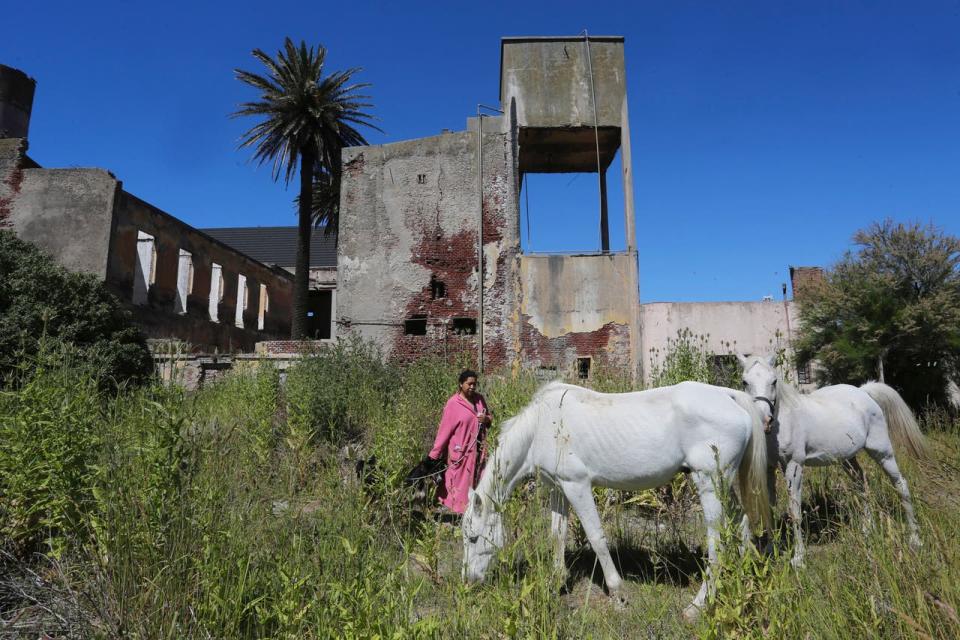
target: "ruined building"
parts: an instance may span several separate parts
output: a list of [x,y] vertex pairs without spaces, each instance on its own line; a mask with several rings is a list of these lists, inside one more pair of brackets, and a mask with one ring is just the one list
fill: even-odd
[[[330,340],[336,338],[336,325],[334,321],[337,300],[336,281],[336,243],[335,236],[326,234],[323,228],[317,228],[311,233],[309,287],[307,309],[307,337],[316,340]],[[278,266],[293,274],[295,270],[298,228],[294,226],[203,228],[203,232],[250,257],[265,264]]]
[[[542,38],[505,38],[501,41],[500,113],[469,118],[466,130],[395,143],[345,149],[341,202],[341,231],[338,258],[338,323],[341,334],[358,334],[376,341],[390,354],[403,358],[468,349],[483,368],[521,364],[550,369],[589,368],[594,358],[637,372],[640,363],[641,339],[624,50],[622,37],[546,37]],[[559,255],[525,255],[520,248],[520,189],[524,173],[595,172],[604,191],[607,169],[619,149],[622,156],[627,246],[625,251]],[[607,237],[608,216],[603,202],[600,219],[602,233]]]
[[96,168],[53,169],[42,167],[27,154],[29,125],[36,83],[22,72],[0,64],[0,226],[12,228],[17,235],[41,247],[67,269],[97,275],[128,306],[148,338],[183,340],[193,349],[205,351],[252,351],[257,341],[289,335],[292,279],[288,271],[256,261],[122,189],[122,183],[108,170]]
[[[721,357],[735,350],[758,352],[784,346],[797,322],[791,301],[640,304],[627,90],[622,37],[508,37],[501,40],[500,106],[468,119],[466,130],[419,139],[344,150],[337,315],[340,334],[358,334],[377,341],[389,355],[410,359],[423,354],[468,350],[483,367],[526,366],[586,376],[597,361],[647,376],[669,340],[685,329],[704,336],[708,348]],[[520,201],[524,173],[598,173],[601,252],[570,255],[524,254],[520,242]],[[609,217],[606,194],[608,178],[623,180],[624,211]],[[624,251],[609,251],[609,225],[623,222],[627,244]],[[607,170],[619,149],[623,175],[610,177]]]
[[[313,337],[323,339],[354,335],[375,341],[389,357],[408,360],[430,353],[451,356],[465,351],[480,368],[534,367],[550,375],[576,374],[587,377],[599,362],[648,378],[664,350],[681,329],[704,337],[706,347],[720,359],[735,351],[758,353],[788,347],[798,322],[792,301],[782,300],[706,303],[640,302],[627,93],[623,37],[508,37],[501,40],[500,108],[479,107],[464,131],[344,150],[339,245],[316,233],[312,252]],[[277,357],[303,346],[284,340],[289,335],[292,277],[288,270],[295,246],[292,226],[197,230],[123,190],[121,182],[104,169],[43,169],[25,153],[34,82],[18,71],[0,66],[0,221],[53,254],[65,267],[99,275],[129,305],[150,337],[177,337],[203,350],[254,350]],[[525,253],[520,242],[520,204],[524,175],[540,173],[593,173],[598,185],[598,208],[583,214],[598,217],[601,250],[570,255]],[[607,179],[623,182],[623,211],[607,212]],[[610,224],[624,224],[625,250],[610,251]],[[818,276],[803,267],[796,272],[798,283]],[[607,175],[618,152],[621,176]]]

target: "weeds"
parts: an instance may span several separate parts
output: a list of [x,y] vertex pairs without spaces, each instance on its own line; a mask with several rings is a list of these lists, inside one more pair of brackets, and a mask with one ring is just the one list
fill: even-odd
[[[540,489],[523,488],[505,507],[506,543],[485,584],[469,587],[460,580],[461,536],[457,525],[412,513],[399,479],[430,445],[444,400],[455,391],[456,366],[434,359],[403,367],[386,364],[365,344],[343,344],[312,356],[290,371],[285,388],[273,368],[234,373],[191,396],[174,389],[152,388],[105,395],[82,367],[56,356],[0,394],[0,525],[9,554],[0,588],[0,635],[197,638],[399,638],[812,637],[954,638],[960,633],[960,587],[954,578],[960,567],[960,432],[950,416],[932,412],[923,418],[935,452],[931,460],[903,462],[915,499],[925,547],[917,554],[908,550],[895,494],[868,463],[870,492],[863,500],[838,468],[811,470],[804,508],[809,545],[807,569],[797,572],[788,565],[790,539],[782,536],[774,555],[740,554],[732,529],[725,530],[716,592],[698,627],[685,627],[679,615],[699,586],[704,535],[697,505],[681,483],[665,494],[600,495],[601,511],[631,604],[621,611],[603,594],[601,573],[590,549],[571,522],[564,575],[555,571],[546,497]],[[483,390],[500,423],[523,407],[539,384],[532,372],[485,376]],[[359,442],[377,459],[371,483],[343,477],[336,452],[344,442]],[[705,362],[689,335],[686,354],[660,369],[662,382],[706,374]],[[607,389],[630,390],[633,382],[598,370],[590,384]],[[43,599],[27,584],[38,577],[50,584]],[[863,520],[864,499],[875,517],[871,528]],[[38,562],[29,550],[43,550],[47,559]],[[43,614],[32,597],[54,614]]]

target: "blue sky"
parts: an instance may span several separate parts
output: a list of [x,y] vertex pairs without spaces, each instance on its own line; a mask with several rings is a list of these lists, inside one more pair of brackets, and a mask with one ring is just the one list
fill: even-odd
[[[286,35],[327,46],[330,68],[362,67],[383,133],[370,132],[374,144],[462,129],[478,103],[497,104],[500,36],[591,33],[625,35],[642,301],[751,300],[778,294],[789,265],[829,265],[843,254],[856,230],[884,218],[930,222],[960,236],[960,2],[639,2],[461,3],[375,2],[267,4],[243,0],[227,3],[134,3],[18,2],[5,5],[0,62],[24,70],[38,80],[31,132],[31,155],[45,167],[98,166],[112,170],[128,190],[198,227],[295,224],[291,190],[272,182],[268,167],[257,168],[235,143],[248,123],[226,118],[250,94],[233,76],[233,68],[257,69],[250,49],[276,50]],[[524,207],[524,245],[536,251],[597,249],[596,177],[592,175],[532,176],[529,185],[530,239]],[[623,247],[622,197],[614,167],[610,173],[613,248]]]

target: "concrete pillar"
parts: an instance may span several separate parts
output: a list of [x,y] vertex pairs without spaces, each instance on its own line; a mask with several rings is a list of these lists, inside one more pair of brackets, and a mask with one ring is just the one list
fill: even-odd
[[622,103],[621,126],[621,151],[623,186],[625,220],[626,248],[628,252],[636,252],[636,240],[635,217],[632,172],[632,160],[628,111],[628,100],[625,92]]
[[609,243],[609,225],[608,216],[607,193],[606,170],[600,170],[600,218],[601,248],[603,253],[609,253],[610,248]]
[[639,267],[636,242],[635,216],[632,171],[632,160],[627,96],[625,88],[621,110],[621,152],[626,242],[626,251],[633,256],[631,272],[631,289],[636,300],[634,311],[631,315],[631,363],[632,373],[639,381],[643,381],[646,374],[643,370],[642,359],[644,348],[642,314],[639,296]]

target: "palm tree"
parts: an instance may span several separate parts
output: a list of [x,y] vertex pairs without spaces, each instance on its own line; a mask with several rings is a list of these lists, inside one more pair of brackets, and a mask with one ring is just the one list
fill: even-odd
[[[241,136],[240,148],[255,147],[254,159],[260,164],[271,161],[273,180],[283,175],[288,186],[299,167],[300,189],[297,200],[298,216],[298,234],[291,335],[292,339],[303,339],[306,334],[310,256],[310,242],[315,180],[320,176],[335,194],[322,198],[326,204],[338,199],[341,171],[341,151],[344,146],[366,145],[366,140],[355,126],[365,126],[377,129],[371,122],[372,118],[364,109],[369,108],[368,97],[357,92],[370,85],[366,83],[350,83],[358,67],[323,75],[326,49],[322,46],[308,48],[303,40],[297,47],[288,36],[274,60],[260,49],[254,49],[251,54],[266,67],[268,74],[260,75],[239,69],[235,70],[237,78],[260,92],[259,100],[242,103],[232,117],[259,116],[263,119]],[[331,209],[325,216],[328,223],[337,223],[336,211]]]

